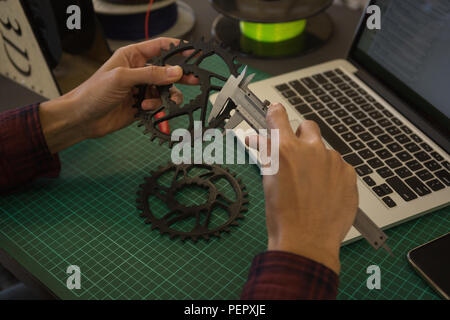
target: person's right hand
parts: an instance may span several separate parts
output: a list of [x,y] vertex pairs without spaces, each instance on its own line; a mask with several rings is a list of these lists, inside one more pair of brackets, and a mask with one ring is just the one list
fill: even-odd
[[279,172],[275,175],[267,175],[263,177],[267,221],[268,241],[268,250],[284,251],[298,254],[316,261],[332,269],[338,274],[340,270],[339,255],[340,245],[353,223],[358,205],[358,196],[355,170],[343,160],[340,154],[336,151],[327,149],[322,140],[319,127],[315,122],[305,121],[300,125],[296,133],[292,131],[286,111],[282,105],[276,104],[270,107],[267,116],[267,124],[269,129],[279,129]]

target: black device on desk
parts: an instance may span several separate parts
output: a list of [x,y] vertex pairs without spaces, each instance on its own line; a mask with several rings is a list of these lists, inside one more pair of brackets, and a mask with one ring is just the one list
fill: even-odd
[[447,233],[446,235],[420,246],[410,251],[407,256],[408,260],[417,272],[441,295],[448,300],[450,299],[450,233]]

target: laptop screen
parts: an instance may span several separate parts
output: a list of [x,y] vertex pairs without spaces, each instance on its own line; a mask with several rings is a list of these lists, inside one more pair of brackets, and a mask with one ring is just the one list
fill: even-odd
[[370,2],[381,7],[381,30],[369,30],[364,20],[350,56],[359,63],[367,70],[382,79],[383,83],[395,91],[398,95],[409,103],[427,113],[434,121],[438,121],[442,125],[447,126],[450,115],[450,0],[378,0]]

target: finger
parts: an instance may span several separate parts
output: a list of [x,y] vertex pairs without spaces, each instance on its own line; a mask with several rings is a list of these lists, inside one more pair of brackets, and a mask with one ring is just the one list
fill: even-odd
[[265,136],[251,135],[253,136],[246,136],[245,138],[245,142],[247,146],[251,149],[256,150],[259,152],[258,156],[258,160],[259,162],[262,167],[270,167],[271,161],[272,161],[271,156],[271,139]]
[[179,83],[189,85],[198,85],[199,83],[199,79],[193,75],[184,75],[179,82]]
[[170,99],[176,103],[178,105],[182,104],[183,100],[183,95],[181,91],[175,87],[170,88],[170,90],[171,95],[170,98]]
[[[189,50],[185,50],[181,52],[181,55],[188,57],[192,55],[195,51],[196,50],[193,49]],[[196,54],[194,57],[198,56],[200,54]]]
[[148,67],[136,68],[133,69],[120,67],[112,70],[113,80],[121,87],[130,88],[136,85],[143,84],[166,85],[171,84],[180,80],[183,74],[182,68],[178,66],[161,67],[159,66],[146,66]]
[[297,130],[297,135],[300,139],[311,142],[318,141],[322,141],[322,139],[320,129],[316,122],[308,120],[306,120],[302,122]]
[[180,41],[179,39],[162,37],[160,38],[154,39],[146,41],[130,46],[129,49],[130,51],[134,50],[138,50],[138,51],[144,58],[148,60],[153,57],[161,55],[161,49],[168,50],[171,44],[178,45]]
[[[191,74],[187,75],[183,74],[182,78],[177,82],[181,84],[192,85],[197,85],[199,84],[199,80],[195,75]],[[166,63],[166,67],[169,67],[173,65],[167,64]]]
[[[144,58],[148,60],[153,57],[161,55],[161,49],[165,50],[169,50],[171,44],[178,45],[181,40],[173,38],[163,37],[146,41],[145,41],[128,47],[130,51],[137,50]],[[188,50],[181,51],[181,55],[188,57],[192,55],[196,51],[193,49]],[[188,41],[182,40],[186,42]]]
[[[154,110],[158,108],[162,105],[162,100],[157,96],[153,94],[151,95],[147,95],[147,98],[142,102],[141,107],[142,109],[147,111],[150,110]],[[180,105],[183,101],[183,96],[182,92],[178,89],[174,87],[173,87],[171,88],[170,89],[170,99],[176,103],[178,105]],[[155,88],[150,86],[149,86],[149,88]],[[148,89],[148,92],[152,90]]]
[[160,98],[160,96],[157,87],[153,85],[148,85],[146,91],[145,95],[145,99],[149,99]]
[[156,86],[152,85],[150,86],[148,86],[150,93],[149,99],[150,98],[159,98],[160,96],[160,94]]
[[[267,147],[270,149],[271,143],[271,139],[264,136],[254,135],[250,135],[252,136],[246,136],[245,138],[245,142],[247,146],[248,147],[255,150],[260,151],[262,147]],[[270,154],[270,150],[269,151]]]
[[[183,74],[183,76],[178,82],[178,83],[190,85],[197,85],[199,84],[199,80],[195,75],[191,74],[187,75]],[[166,67],[172,66],[173,65],[167,64],[166,63]]]
[[283,136],[285,137],[294,135],[289,121],[287,113],[283,105],[279,104],[273,104],[269,107],[266,118],[267,124],[269,129],[279,129],[280,137]]
[[250,136],[246,136],[245,138],[245,142],[246,146],[252,149],[259,150],[259,136],[257,135],[252,135]]
[[161,99],[157,98],[152,98],[154,99],[149,99],[143,100],[141,104],[141,108],[146,111],[152,110],[156,110],[158,108],[162,105],[162,103]]
[[296,132],[297,133],[295,133],[298,138],[301,136],[301,130],[302,132],[301,128],[301,124],[297,127]]

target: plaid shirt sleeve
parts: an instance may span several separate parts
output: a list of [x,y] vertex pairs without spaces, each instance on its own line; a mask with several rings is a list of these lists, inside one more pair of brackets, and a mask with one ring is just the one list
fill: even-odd
[[58,155],[52,155],[49,150],[42,131],[39,116],[39,104],[38,104],[0,113],[0,194],[12,192],[40,177],[58,177],[61,168]]
[[328,300],[336,298],[338,285],[338,275],[328,268],[321,264],[304,257],[294,254],[286,252],[274,251],[269,251],[260,254],[255,257],[252,264],[247,282],[244,287],[241,299],[248,300],[309,300],[324,299]]

